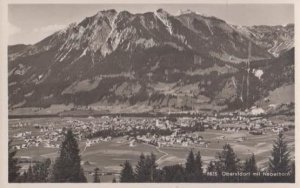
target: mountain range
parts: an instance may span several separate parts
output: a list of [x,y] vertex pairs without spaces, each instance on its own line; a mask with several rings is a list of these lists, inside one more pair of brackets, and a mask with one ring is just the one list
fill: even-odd
[[24,109],[30,109],[34,112],[52,113],[67,110],[85,108],[115,113],[123,112],[176,111],[186,110],[213,111],[239,109],[245,109],[256,106],[268,109],[290,104],[294,102],[294,24],[289,24],[285,26],[237,26],[215,17],[204,16],[193,12],[187,12],[174,16],[162,9],[141,14],[133,14],[127,11],[104,10],[84,19],[79,23],[73,23],[64,29],[56,32],[37,43],[32,45],[18,45],[8,46],[8,69],[9,109],[13,112],[20,112]]

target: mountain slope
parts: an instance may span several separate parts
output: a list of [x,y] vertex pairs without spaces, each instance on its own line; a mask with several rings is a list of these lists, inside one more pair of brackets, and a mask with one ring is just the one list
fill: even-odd
[[[112,112],[126,111],[157,110],[165,111],[171,108],[175,110],[187,110],[191,109],[204,110],[238,109],[248,107],[265,95],[270,90],[285,84],[285,79],[282,83],[270,88],[263,80],[272,80],[272,76],[268,79],[264,73],[262,79],[256,75],[257,70],[276,72],[278,58],[273,58],[265,47],[256,43],[249,37],[224,21],[213,17],[206,17],[192,13],[173,16],[160,8],[158,11],[141,14],[132,14],[126,11],[118,12],[114,10],[99,11],[96,15],[86,18],[78,24],[71,24],[66,28],[51,35],[38,43],[16,51],[9,53],[9,105],[11,109],[30,107],[49,107],[55,105],[88,106],[101,109],[106,108]],[[248,45],[252,41],[251,59],[254,63],[249,76],[251,87],[250,96],[247,97],[245,79],[247,75],[245,63],[248,53]],[[293,65],[292,55],[289,53],[283,58]],[[290,78],[293,72],[293,66],[286,76]]]
[[252,26],[248,27],[242,26],[236,26],[234,27],[244,35],[256,43],[257,45],[269,50],[267,51],[275,57],[277,57],[281,54],[293,48],[294,44],[294,24],[289,24],[285,26],[267,26],[263,25],[257,26]]

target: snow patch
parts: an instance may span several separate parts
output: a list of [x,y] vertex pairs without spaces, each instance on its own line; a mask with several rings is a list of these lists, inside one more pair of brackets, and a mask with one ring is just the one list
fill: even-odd
[[205,22],[211,34],[214,35],[214,34],[207,20],[205,20]]
[[181,35],[177,33],[174,33],[174,29],[172,23],[169,19],[169,17],[170,17],[168,13],[162,10],[156,10],[158,11],[154,11],[154,15],[165,25],[167,30],[170,34],[170,35],[175,37],[190,48],[192,47],[188,44],[188,42],[185,37],[184,35]]
[[232,81],[234,85],[235,88],[237,88],[237,85],[234,77],[232,77]]
[[115,34],[115,38],[117,38],[119,33],[116,32],[115,27],[116,29],[116,24],[115,22],[119,14],[118,12],[113,18],[110,24],[111,30],[107,36],[105,40],[104,46],[103,44],[101,48],[101,53],[104,57],[112,52],[112,50],[108,44],[109,39],[112,39],[113,34]]
[[154,11],[154,15],[167,27],[167,29],[171,35],[173,35],[173,31],[171,22],[168,20],[168,14],[164,12],[160,13],[158,11]]
[[79,57],[80,58],[86,55],[86,53],[88,49],[89,48],[85,48],[85,49]]
[[66,54],[61,58],[60,58],[59,62],[62,62],[67,56],[71,51],[72,49],[71,47]]

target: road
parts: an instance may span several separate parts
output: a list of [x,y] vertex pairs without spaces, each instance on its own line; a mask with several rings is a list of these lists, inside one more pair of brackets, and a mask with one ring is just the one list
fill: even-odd
[[151,147],[155,148],[158,152],[163,153],[163,155],[156,160],[156,163],[159,165],[161,163],[162,159],[167,157],[169,154],[167,152],[160,150],[160,148],[156,146],[150,144],[144,143],[142,144],[144,144]]

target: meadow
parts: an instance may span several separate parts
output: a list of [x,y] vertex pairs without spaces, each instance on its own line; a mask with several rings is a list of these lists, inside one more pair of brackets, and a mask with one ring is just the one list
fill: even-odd
[[[86,148],[85,147],[85,139],[79,142],[80,153],[82,161],[82,165],[87,175],[88,179],[92,178],[91,173],[97,167],[100,169],[102,182],[111,181],[113,175],[119,173],[125,160],[129,160],[132,165],[136,165],[137,162],[141,153],[147,154],[154,153],[157,158],[157,163],[159,167],[175,164],[184,164],[189,150],[193,149],[195,152],[200,151],[204,164],[204,168],[211,160],[215,159],[216,154],[221,151],[225,143],[229,143],[233,148],[239,158],[243,161],[253,153],[255,154],[258,166],[261,167],[265,167],[271,153],[273,142],[277,138],[277,134],[270,131],[262,135],[251,135],[248,131],[244,130],[232,133],[219,130],[212,130],[210,129],[203,132],[195,132],[202,136],[204,140],[208,142],[208,146],[191,145],[186,147],[179,145],[158,147],[143,143],[137,143],[132,147],[129,142],[125,137],[118,137],[108,141],[102,141],[99,143]],[[42,146],[37,147],[30,147],[26,149],[18,150],[17,157],[35,160],[39,160],[43,158],[49,158],[54,161],[58,154],[58,149],[54,148],[46,148]],[[33,125],[39,123],[48,124],[50,121],[58,124],[63,128],[65,120],[57,118],[58,119],[30,119],[24,120]],[[289,148],[291,152],[291,156],[294,156],[295,143],[294,130],[292,129],[285,133],[285,139],[288,143]],[[18,132],[24,131],[25,128],[20,128],[18,129],[9,129],[9,133],[10,137]],[[37,135],[41,133],[31,126],[28,126],[25,131],[32,131],[32,134]],[[14,124],[19,120],[11,120],[10,125]],[[23,167],[25,168],[29,165],[24,162]],[[15,143],[22,142],[19,140],[14,140]],[[244,140],[239,139],[244,137]]]

